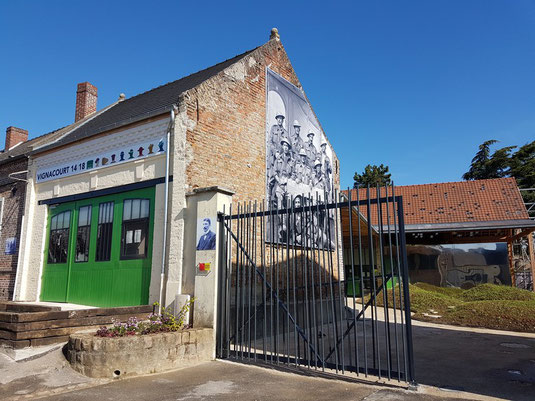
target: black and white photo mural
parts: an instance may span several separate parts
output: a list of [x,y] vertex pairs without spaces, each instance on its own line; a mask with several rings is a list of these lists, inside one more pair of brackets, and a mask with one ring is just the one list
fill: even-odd
[[[281,209],[290,208],[292,203],[295,208],[316,204],[326,199],[332,199],[333,185],[333,152],[309,104],[301,90],[268,68],[266,72],[267,90],[266,123],[266,197],[269,202],[268,207],[272,209]],[[332,229],[333,219],[323,211],[316,212],[306,216],[307,222],[297,221],[302,218],[298,215],[291,219],[289,232],[287,220],[281,216],[270,220],[267,229],[269,242],[285,242],[289,240],[293,245],[325,247],[334,243],[329,234],[335,233]]]

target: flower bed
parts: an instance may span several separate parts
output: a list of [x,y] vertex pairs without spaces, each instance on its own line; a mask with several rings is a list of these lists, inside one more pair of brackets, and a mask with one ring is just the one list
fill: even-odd
[[212,360],[215,352],[215,339],[213,329],[204,328],[170,332],[162,332],[144,335],[130,335],[111,337],[99,337],[91,333],[71,335],[67,347],[67,358],[75,370],[89,377],[104,378],[131,376],[161,372]]
[[146,320],[139,320],[135,317],[131,317],[124,323],[117,321],[110,327],[103,326],[94,334],[75,334],[70,336],[67,346],[67,358],[75,370],[90,377],[101,378],[119,377],[160,372],[210,360],[214,358],[215,344],[215,337],[212,329],[191,329],[184,321],[188,311],[194,300],[193,298],[184,305],[177,316],[170,313],[163,307],[160,313],[151,313]]

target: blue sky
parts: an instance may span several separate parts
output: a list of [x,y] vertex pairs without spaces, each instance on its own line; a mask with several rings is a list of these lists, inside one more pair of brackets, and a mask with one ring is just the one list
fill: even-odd
[[342,187],[352,185],[354,171],[362,171],[367,163],[389,165],[395,183],[400,185],[461,180],[479,144],[488,139],[500,140],[499,146],[520,145],[535,139],[535,0],[335,1],[204,2],[116,1],[45,1],[0,2],[0,148],[4,142],[5,129],[11,125],[28,129],[32,138],[73,122],[76,84],[87,80],[99,88],[99,109],[109,104],[123,92],[129,97],[216,63],[267,42],[271,27],[278,26],[282,41],[309,99],[341,161]]

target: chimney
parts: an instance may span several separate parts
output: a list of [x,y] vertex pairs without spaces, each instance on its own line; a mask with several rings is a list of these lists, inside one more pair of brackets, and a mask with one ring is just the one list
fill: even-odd
[[88,82],[84,82],[77,85],[76,107],[75,114],[75,122],[80,120],[97,111],[97,88]]
[[28,131],[17,127],[9,126],[6,131],[5,149],[6,151],[18,144],[24,142],[28,140]]

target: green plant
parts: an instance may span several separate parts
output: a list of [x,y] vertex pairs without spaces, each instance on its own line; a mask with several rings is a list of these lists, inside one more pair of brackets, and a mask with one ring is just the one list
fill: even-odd
[[[142,335],[163,332],[170,332],[177,331],[189,328],[189,324],[184,323],[186,317],[195,299],[192,298],[184,304],[177,315],[170,312],[163,306],[160,313],[151,313],[146,321],[140,321],[135,317],[131,317],[124,323],[116,321],[110,328],[104,326],[97,330],[96,336],[103,337],[119,337],[133,335]],[[152,304],[155,308],[159,307],[159,303]]]

